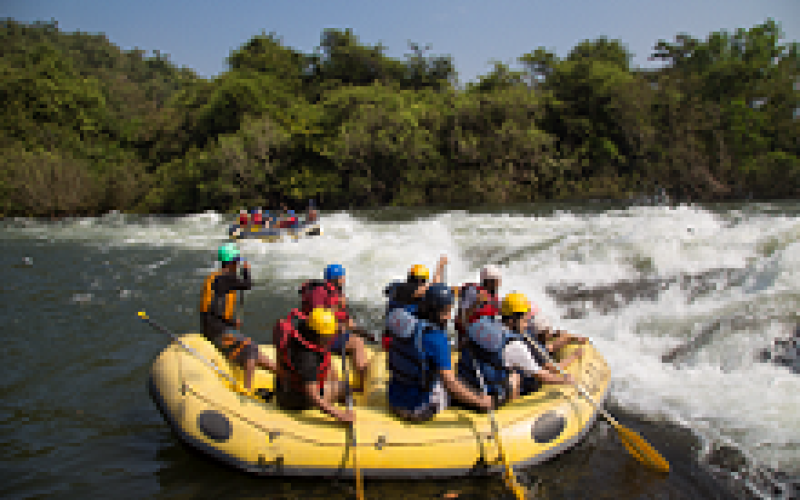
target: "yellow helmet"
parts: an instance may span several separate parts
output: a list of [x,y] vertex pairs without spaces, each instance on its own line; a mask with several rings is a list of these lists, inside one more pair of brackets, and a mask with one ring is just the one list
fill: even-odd
[[409,272],[409,276],[411,276],[420,279],[429,280],[429,272],[428,268],[421,264],[417,264],[412,266]]
[[510,316],[516,313],[526,313],[531,310],[530,303],[525,295],[519,292],[511,292],[503,300],[501,306],[501,314],[504,316]]
[[309,316],[308,319],[308,323],[309,327],[321,336],[329,336],[335,334],[337,329],[337,324],[335,316],[329,309],[323,308],[315,308]]

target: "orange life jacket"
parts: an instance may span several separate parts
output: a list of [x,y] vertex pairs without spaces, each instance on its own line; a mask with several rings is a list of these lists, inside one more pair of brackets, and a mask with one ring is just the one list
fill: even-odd
[[[214,296],[213,284],[215,279],[223,272],[221,269],[210,274],[205,280],[201,297],[200,312],[209,312]],[[226,321],[232,320],[235,309],[236,299],[236,291],[230,291],[226,296],[224,301],[223,316]]]

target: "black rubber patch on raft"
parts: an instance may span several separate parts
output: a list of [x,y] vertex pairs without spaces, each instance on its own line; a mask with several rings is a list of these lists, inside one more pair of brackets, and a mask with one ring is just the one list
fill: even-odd
[[532,427],[532,438],[538,443],[547,443],[557,438],[563,431],[566,425],[566,421],[563,416],[553,411],[551,411],[539,417]]
[[198,417],[198,426],[203,433],[211,439],[218,442],[222,442],[226,441],[231,437],[232,431],[232,427],[227,417],[216,411],[207,410],[201,413]]

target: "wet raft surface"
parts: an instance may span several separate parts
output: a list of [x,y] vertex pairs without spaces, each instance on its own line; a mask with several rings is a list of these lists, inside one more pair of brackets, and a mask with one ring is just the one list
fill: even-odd
[[[273,400],[264,403],[231,392],[221,377],[178,345],[174,343],[158,357],[153,365],[151,391],[161,411],[181,439],[202,451],[242,469],[259,474],[329,476],[350,475],[351,453],[346,445],[344,428],[319,410],[286,413]],[[487,416],[465,409],[451,408],[427,423],[409,423],[396,418],[389,410],[386,399],[387,372],[384,352],[374,352],[364,393],[356,394],[358,458],[364,477],[398,478],[448,477],[483,473],[499,470],[497,447],[492,439]],[[542,390],[505,406],[496,412],[506,452],[512,462],[522,465],[542,462],[575,445],[589,429],[595,418],[595,409],[568,386],[545,386]],[[593,348],[584,345],[584,355],[568,369],[596,399],[602,401],[608,388],[609,372],[605,362]],[[200,335],[185,335],[182,340],[225,371],[241,377],[241,371],[231,366]],[[254,386],[273,388],[272,376],[261,371]],[[273,347],[262,347],[266,354],[274,358]],[[340,372],[339,357],[334,357],[335,367]]]

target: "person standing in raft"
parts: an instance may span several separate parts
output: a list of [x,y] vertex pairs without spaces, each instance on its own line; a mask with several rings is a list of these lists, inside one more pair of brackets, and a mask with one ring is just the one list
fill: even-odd
[[284,409],[298,411],[310,408],[317,408],[346,424],[351,424],[355,418],[352,410],[342,411],[333,404],[342,400],[346,394],[344,383],[338,382],[334,371],[330,369],[333,344],[338,329],[335,314],[327,308],[315,308],[307,316],[295,308],[287,318],[278,321],[274,333],[278,350],[281,371],[278,378],[276,402]]
[[241,320],[234,318],[236,303],[236,292],[251,289],[250,268],[249,263],[244,262],[242,266],[242,278],[237,276],[238,263],[241,259],[239,250],[234,243],[227,243],[218,248],[218,259],[221,264],[221,269],[210,274],[204,281],[200,309],[203,335],[213,344],[232,362],[245,368],[244,388],[247,392],[251,391],[252,379],[256,367],[275,372],[277,367],[270,359],[260,352],[256,343],[238,332],[242,325]]
[[458,342],[459,350],[466,341],[467,330],[471,324],[485,316],[494,317],[498,315],[500,311],[499,288],[501,284],[501,272],[495,265],[487,265],[480,272],[481,284],[469,283],[462,286],[459,295],[460,299],[459,310],[455,323],[456,330],[458,334]]
[[[492,397],[469,389],[457,379],[452,369],[450,347],[446,332],[447,323],[451,318],[454,299],[454,294],[446,284],[432,284],[428,289],[418,314],[419,320],[405,315],[406,322],[398,321],[393,327],[394,338],[389,354],[391,376],[388,389],[388,399],[393,412],[400,417],[413,421],[427,421],[448,407],[450,395],[461,401],[488,410],[492,405]],[[394,311],[398,316],[406,312],[399,308]]]
[[[569,375],[565,377],[558,373],[557,369],[546,361],[533,346],[529,346],[522,333],[530,321],[531,309],[530,303],[522,293],[513,292],[506,296],[501,305],[502,320],[484,316],[470,325],[457,367],[457,373],[460,379],[469,386],[475,388],[481,387],[476,368],[476,364],[482,375],[488,391],[494,399],[496,407],[538,390],[542,383],[561,384],[570,384],[574,381]],[[564,369],[582,354],[579,349],[558,366]]]
[[355,391],[362,391],[368,364],[364,342],[359,336],[350,334],[357,327],[347,311],[347,302],[344,292],[344,288],[346,279],[344,267],[338,264],[331,264],[324,269],[324,280],[311,280],[304,283],[299,290],[301,297],[301,309],[303,313],[308,315],[316,308],[326,308],[333,312],[337,320],[338,332],[331,345],[332,352],[336,355],[340,354],[344,345],[346,351],[352,358],[358,377],[353,389]]
[[[403,308],[412,315],[416,314],[430,285],[442,282],[444,269],[448,262],[447,257],[443,255],[438,262],[436,272],[432,281],[428,282],[430,275],[428,268],[420,264],[413,265],[408,272],[406,282],[394,282],[385,287],[384,294],[388,299],[385,315],[386,319],[395,308]],[[387,327],[382,338],[383,349],[388,350],[391,344],[392,338],[391,330]]]

